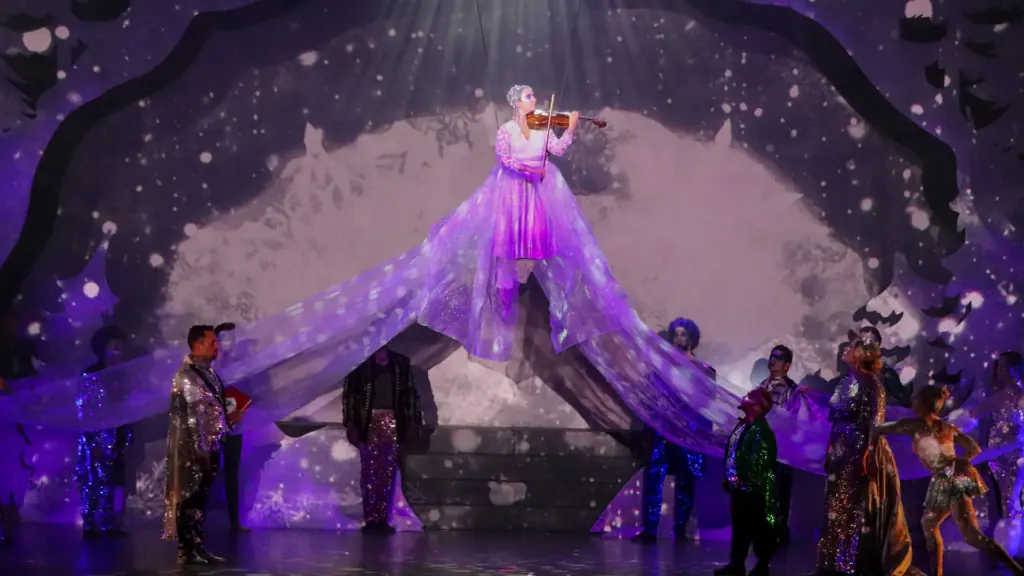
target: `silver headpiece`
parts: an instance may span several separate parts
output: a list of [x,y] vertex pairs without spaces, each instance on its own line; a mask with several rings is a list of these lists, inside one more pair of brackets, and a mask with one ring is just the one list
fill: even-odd
[[507,102],[510,106],[515,107],[516,103],[521,99],[522,94],[526,89],[531,88],[527,85],[520,85],[516,84],[511,87],[508,91],[506,95]]

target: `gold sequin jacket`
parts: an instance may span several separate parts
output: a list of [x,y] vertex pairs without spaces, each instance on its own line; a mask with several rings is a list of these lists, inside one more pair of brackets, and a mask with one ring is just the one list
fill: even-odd
[[176,540],[176,521],[179,504],[197,491],[207,466],[211,465],[211,458],[219,458],[218,450],[224,434],[229,430],[223,398],[223,384],[212,368],[195,364],[187,357],[173,378],[170,406],[170,418],[166,464],[166,482],[163,538],[167,540]]

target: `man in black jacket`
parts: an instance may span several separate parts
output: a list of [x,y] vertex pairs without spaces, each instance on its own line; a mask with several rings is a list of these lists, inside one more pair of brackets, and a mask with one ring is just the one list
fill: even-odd
[[409,358],[391,351],[385,346],[377,351],[345,378],[343,393],[343,421],[349,442],[359,449],[361,465],[361,487],[365,524],[363,532],[389,534],[395,531],[388,523],[399,450],[404,440],[412,436],[422,423],[422,413],[418,394],[414,386],[411,362]]

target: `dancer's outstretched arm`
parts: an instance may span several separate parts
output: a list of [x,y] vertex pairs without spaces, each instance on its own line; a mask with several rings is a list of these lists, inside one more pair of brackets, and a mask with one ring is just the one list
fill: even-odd
[[912,436],[917,425],[917,419],[901,419],[896,421],[886,422],[882,424],[874,426],[872,430],[869,444],[873,445],[880,437],[889,435]]

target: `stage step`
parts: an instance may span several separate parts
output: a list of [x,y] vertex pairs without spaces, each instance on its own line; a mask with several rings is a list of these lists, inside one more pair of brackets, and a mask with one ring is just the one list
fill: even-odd
[[568,532],[588,532],[603,510],[638,469],[639,463],[628,446],[635,445],[635,432],[524,428],[438,427],[424,444],[403,457],[402,489],[407,501],[427,530],[494,530]]

